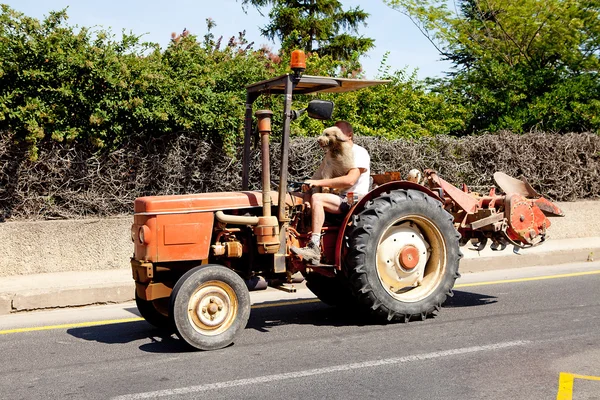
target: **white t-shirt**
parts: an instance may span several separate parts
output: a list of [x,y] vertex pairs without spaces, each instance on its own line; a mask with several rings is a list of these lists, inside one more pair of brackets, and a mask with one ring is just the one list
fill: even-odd
[[355,196],[363,196],[369,192],[370,180],[370,157],[367,151],[362,147],[354,143],[352,149],[354,154],[355,168],[364,168],[366,171],[360,174],[358,181],[351,187],[342,191],[342,194],[353,192]]

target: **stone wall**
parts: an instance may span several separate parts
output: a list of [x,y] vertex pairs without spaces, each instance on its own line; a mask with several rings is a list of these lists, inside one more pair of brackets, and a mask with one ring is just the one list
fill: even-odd
[[[129,261],[133,248],[130,236],[131,216],[117,218],[70,220],[19,222],[10,222],[0,223],[0,276],[22,275],[55,272],[124,269],[129,268]],[[552,226],[549,232],[551,239],[600,237],[600,201],[580,201],[567,203],[557,203],[567,215],[563,218],[551,218]]]
[[0,276],[21,275],[54,272],[119,269],[128,268],[133,249],[130,237],[130,228],[133,218],[129,217],[116,218],[71,220],[16,222],[0,223]]

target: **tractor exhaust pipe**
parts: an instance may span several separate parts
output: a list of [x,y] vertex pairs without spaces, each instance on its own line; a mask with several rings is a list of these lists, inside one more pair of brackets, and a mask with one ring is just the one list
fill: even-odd
[[259,218],[259,221],[254,230],[256,237],[259,254],[275,254],[280,247],[279,226],[277,218],[271,214],[272,204],[270,181],[270,175],[269,136],[271,133],[271,119],[273,112],[269,110],[260,110],[255,113],[258,120],[258,130],[261,137],[262,184],[263,212],[263,216]]
[[255,113],[258,120],[258,129],[261,139],[261,150],[262,172],[263,216],[267,217],[271,216],[272,201],[270,191],[270,159],[269,152],[270,148],[269,137],[271,133],[271,119],[273,112],[269,110],[260,110]]

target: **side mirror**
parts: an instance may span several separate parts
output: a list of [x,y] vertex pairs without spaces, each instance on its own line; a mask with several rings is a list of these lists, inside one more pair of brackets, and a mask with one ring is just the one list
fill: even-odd
[[304,112],[308,112],[309,117],[312,118],[322,120],[331,119],[333,114],[334,104],[332,101],[320,100],[313,100],[309,102],[307,109],[297,110],[293,110],[291,113],[291,119],[294,120],[300,117]]
[[327,120],[332,118],[334,108],[334,104],[332,101],[320,100],[313,100],[308,103],[307,111],[310,118],[322,120]]

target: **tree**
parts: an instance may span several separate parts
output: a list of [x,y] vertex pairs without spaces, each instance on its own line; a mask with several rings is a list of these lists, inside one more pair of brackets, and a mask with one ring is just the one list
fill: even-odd
[[370,15],[358,7],[344,10],[340,1],[334,0],[242,0],[242,6],[252,5],[259,9],[268,6],[272,7],[269,13],[270,23],[261,29],[261,34],[273,41],[280,39],[284,52],[299,48],[309,52],[316,52],[321,56],[329,56],[337,60],[350,60],[365,53],[374,47],[374,39],[357,36],[359,27],[366,26],[366,19]]
[[535,127],[563,131],[579,131],[600,128],[600,120],[597,116],[600,109],[600,80],[598,76],[600,48],[600,0],[459,0],[452,11],[445,0],[387,0],[388,4],[408,16],[434,45],[443,57],[453,62],[455,71],[449,73],[449,80],[438,82],[439,88],[449,96],[461,97],[471,110],[468,132],[504,129],[524,131]]

